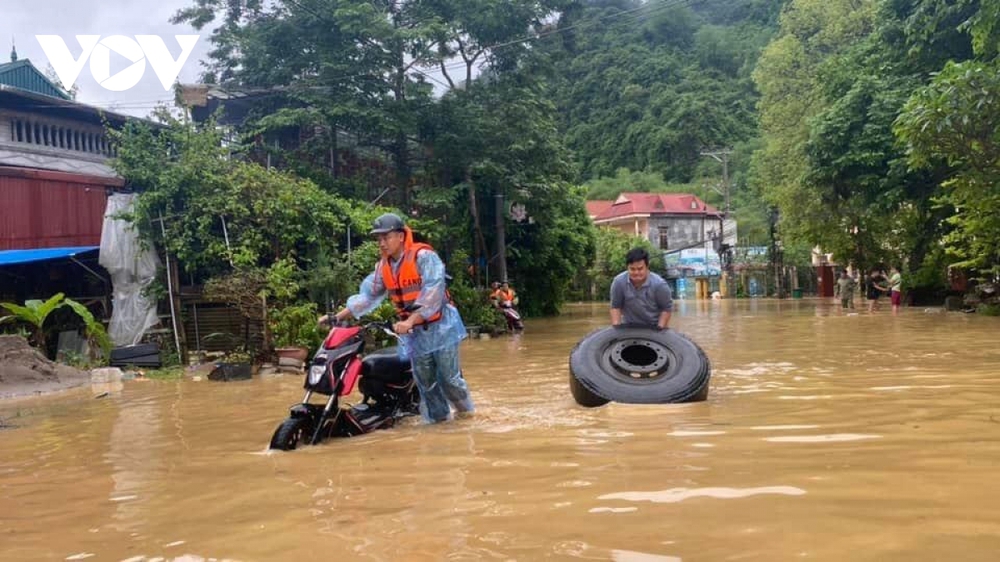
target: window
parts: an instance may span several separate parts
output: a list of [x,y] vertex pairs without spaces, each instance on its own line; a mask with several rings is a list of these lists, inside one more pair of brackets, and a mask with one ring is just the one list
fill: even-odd
[[662,250],[668,249],[669,240],[668,233],[668,229],[664,227],[660,227],[658,230],[658,237],[659,239],[658,248]]

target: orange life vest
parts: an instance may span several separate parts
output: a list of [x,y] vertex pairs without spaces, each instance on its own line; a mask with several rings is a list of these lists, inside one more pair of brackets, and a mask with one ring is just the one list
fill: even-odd
[[[397,275],[393,273],[390,261],[390,257],[386,256],[381,260],[380,269],[383,282],[399,317],[404,320],[411,314],[403,309],[416,301],[422,289],[422,281],[417,264],[417,253],[423,250],[434,250],[429,244],[413,242],[412,232],[407,226],[405,230],[404,251]],[[424,324],[428,324],[439,320],[442,315],[440,311],[429,318],[425,319]],[[450,294],[446,291],[445,295],[446,303],[450,301]]]

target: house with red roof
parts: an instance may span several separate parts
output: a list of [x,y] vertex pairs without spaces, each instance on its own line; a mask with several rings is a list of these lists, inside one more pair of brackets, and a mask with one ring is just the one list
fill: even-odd
[[[670,280],[677,297],[684,298],[699,295],[706,296],[720,287],[721,264],[717,250],[718,244],[723,243],[733,247],[736,242],[736,222],[725,217],[724,213],[695,195],[684,193],[651,193],[625,192],[614,200],[586,201],[588,213],[595,226],[617,229],[631,235],[647,239],[655,247],[663,251],[667,267],[666,276]],[[684,278],[696,278],[697,288],[686,282]]]
[[[587,211],[595,225],[615,228],[632,235],[646,238],[656,247],[665,251],[679,251],[709,243],[723,230],[724,218],[723,213],[693,194],[675,193],[621,193],[617,199],[612,201],[587,201]],[[735,243],[735,225],[726,220],[725,237]]]

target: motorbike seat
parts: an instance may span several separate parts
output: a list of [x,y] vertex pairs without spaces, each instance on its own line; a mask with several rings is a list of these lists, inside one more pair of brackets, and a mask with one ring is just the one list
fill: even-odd
[[379,380],[388,384],[401,385],[408,383],[412,378],[410,362],[399,357],[398,348],[394,346],[378,350],[365,356],[362,360],[362,377],[367,377]]

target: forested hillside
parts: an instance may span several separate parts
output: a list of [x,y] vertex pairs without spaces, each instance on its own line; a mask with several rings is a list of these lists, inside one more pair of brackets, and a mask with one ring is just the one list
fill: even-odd
[[775,31],[782,0],[667,0],[650,2],[594,0],[566,13],[561,24],[581,27],[563,33],[562,40],[551,47],[556,72],[553,95],[566,131],[566,142],[578,158],[583,180],[615,175],[618,169],[659,172],[668,182],[681,183],[692,181],[703,158],[698,153],[704,147],[729,147],[757,136],[756,105],[758,98],[751,76],[759,54]]
[[590,199],[612,199],[623,191],[691,191],[721,208],[724,200],[723,171],[719,162],[701,154],[705,150],[730,149],[728,169],[733,215],[739,222],[742,242],[762,244],[767,240],[767,208],[745,182],[752,152],[758,145],[757,90],[751,77],[760,54],[777,29],[778,15],[786,0],[667,0],[650,2],[595,0],[577,3],[562,16],[560,40],[544,45],[552,61],[551,95],[559,111],[564,138],[579,165],[580,178]]

